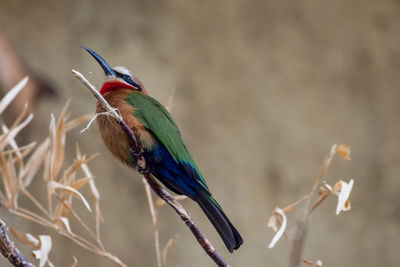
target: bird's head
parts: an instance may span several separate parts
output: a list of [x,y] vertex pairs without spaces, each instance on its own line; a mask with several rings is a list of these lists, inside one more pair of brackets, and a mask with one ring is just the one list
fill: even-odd
[[92,50],[88,48],[83,46],[83,48],[87,51],[93,56],[103,69],[106,76],[106,80],[102,86],[100,93],[103,95],[109,92],[114,91],[120,89],[129,89],[141,92],[142,93],[147,93],[142,83],[127,69],[125,67],[119,66],[113,68],[100,56]]

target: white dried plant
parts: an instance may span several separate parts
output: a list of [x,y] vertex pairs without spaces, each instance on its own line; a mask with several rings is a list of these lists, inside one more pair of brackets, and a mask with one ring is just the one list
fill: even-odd
[[[119,258],[113,255],[105,249],[101,241],[100,232],[100,223],[102,219],[99,205],[100,195],[97,189],[94,178],[87,164],[93,157],[87,157],[81,153],[77,145],[76,150],[76,158],[71,164],[65,163],[66,133],[91,118],[88,114],[68,121],[66,114],[68,106],[68,102],[57,119],[51,113],[49,136],[39,143],[34,142],[20,147],[15,138],[33,119],[33,114],[26,114],[26,109],[22,111],[11,126],[1,125],[2,132],[0,136],[0,157],[1,177],[3,186],[0,190],[0,201],[2,206],[15,215],[54,230],[59,234],[71,240],[82,247],[99,255],[106,257],[121,266],[126,266]],[[34,235],[9,227],[11,231],[19,241],[32,248],[32,253],[39,262],[40,267],[45,265],[54,266],[48,258],[52,247],[51,237],[47,235]],[[0,116],[7,107],[24,87],[28,81],[27,76],[6,94],[0,102]],[[42,203],[28,190],[33,179],[41,179],[43,188],[47,195],[47,203]],[[80,203],[73,203],[73,199],[77,199],[93,215],[95,227],[91,227],[81,217],[74,207]],[[75,220],[87,233],[86,237],[75,233],[70,224],[70,220]],[[20,206],[18,201],[21,197],[25,197],[33,203],[36,209],[30,210]],[[83,187],[88,187],[90,194],[88,198],[82,191]],[[74,257],[72,266],[76,265],[78,260]]]

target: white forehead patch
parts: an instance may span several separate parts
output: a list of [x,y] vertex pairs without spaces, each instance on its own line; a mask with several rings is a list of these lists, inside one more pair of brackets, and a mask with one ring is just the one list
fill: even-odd
[[114,70],[122,74],[126,74],[127,75],[132,76],[132,73],[126,68],[122,66],[118,66],[114,67]]

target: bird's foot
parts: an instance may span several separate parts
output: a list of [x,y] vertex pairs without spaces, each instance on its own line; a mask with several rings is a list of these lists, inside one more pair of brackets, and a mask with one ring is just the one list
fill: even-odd
[[143,168],[139,166],[138,168],[138,172],[143,175],[144,174],[148,174],[150,171],[148,167]]
[[132,155],[135,157],[139,157],[143,155],[143,152],[140,148],[139,152],[135,151],[134,149],[130,149],[131,156]]

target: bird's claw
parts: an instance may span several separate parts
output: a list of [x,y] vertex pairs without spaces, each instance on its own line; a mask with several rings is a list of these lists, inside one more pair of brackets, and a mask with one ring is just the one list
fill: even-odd
[[132,154],[134,157],[138,157],[143,155],[143,151],[141,150],[138,151],[140,152],[136,152],[134,149],[130,149],[131,156]]
[[140,167],[138,167],[138,172],[143,175],[144,174],[148,174],[150,171],[148,167],[144,168]]

